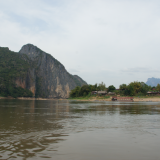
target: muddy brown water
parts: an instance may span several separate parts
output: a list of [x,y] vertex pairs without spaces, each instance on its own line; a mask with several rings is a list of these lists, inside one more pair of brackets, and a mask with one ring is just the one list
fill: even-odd
[[49,100],[45,101],[33,100],[0,100],[0,160],[39,160],[43,159],[62,160],[136,160],[160,160],[160,103],[156,102],[97,102],[83,102],[63,100]]

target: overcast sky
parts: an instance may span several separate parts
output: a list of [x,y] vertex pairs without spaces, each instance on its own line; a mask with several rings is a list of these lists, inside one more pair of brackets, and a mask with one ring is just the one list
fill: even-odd
[[160,1],[158,0],[77,0],[0,0],[0,46],[4,47],[8,47],[13,51],[19,51],[24,44],[32,43],[44,51],[51,54],[55,58],[61,62],[70,73],[78,75],[86,81],[87,83],[92,84],[104,82],[106,86],[113,85],[118,88],[120,84],[124,83],[128,84],[133,81],[142,81],[146,82],[148,78],[155,77],[160,79]]

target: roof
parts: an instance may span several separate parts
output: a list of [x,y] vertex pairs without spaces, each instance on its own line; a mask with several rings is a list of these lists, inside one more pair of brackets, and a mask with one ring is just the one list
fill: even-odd
[[106,94],[108,92],[104,91],[99,91],[96,93],[101,94]]
[[108,92],[108,94],[115,94],[115,92]]
[[160,92],[152,92],[148,91],[147,94],[159,94]]

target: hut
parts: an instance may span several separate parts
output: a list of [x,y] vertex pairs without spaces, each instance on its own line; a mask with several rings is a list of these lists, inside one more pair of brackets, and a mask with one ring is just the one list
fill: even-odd
[[111,95],[115,95],[117,93],[113,92],[109,92],[106,94]]
[[92,95],[96,95],[97,93],[97,91],[92,91],[91,93]]
[[97,94],[100,95],[106,95],[108,93],[105,91],[97,91]]
[[147,95],[152,96],[160,96],[160,92],[149,92],[151,91],[147,92]]

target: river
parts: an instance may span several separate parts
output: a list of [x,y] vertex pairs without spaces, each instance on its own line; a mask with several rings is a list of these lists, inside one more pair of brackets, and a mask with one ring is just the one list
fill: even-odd
[[42,160],[46,159],[57,160],[160,160],[160,103],[156,102],[101,102],[97,101],[93,102],[88,102],[65,100],[1,100],[0,101],[0,160]]

